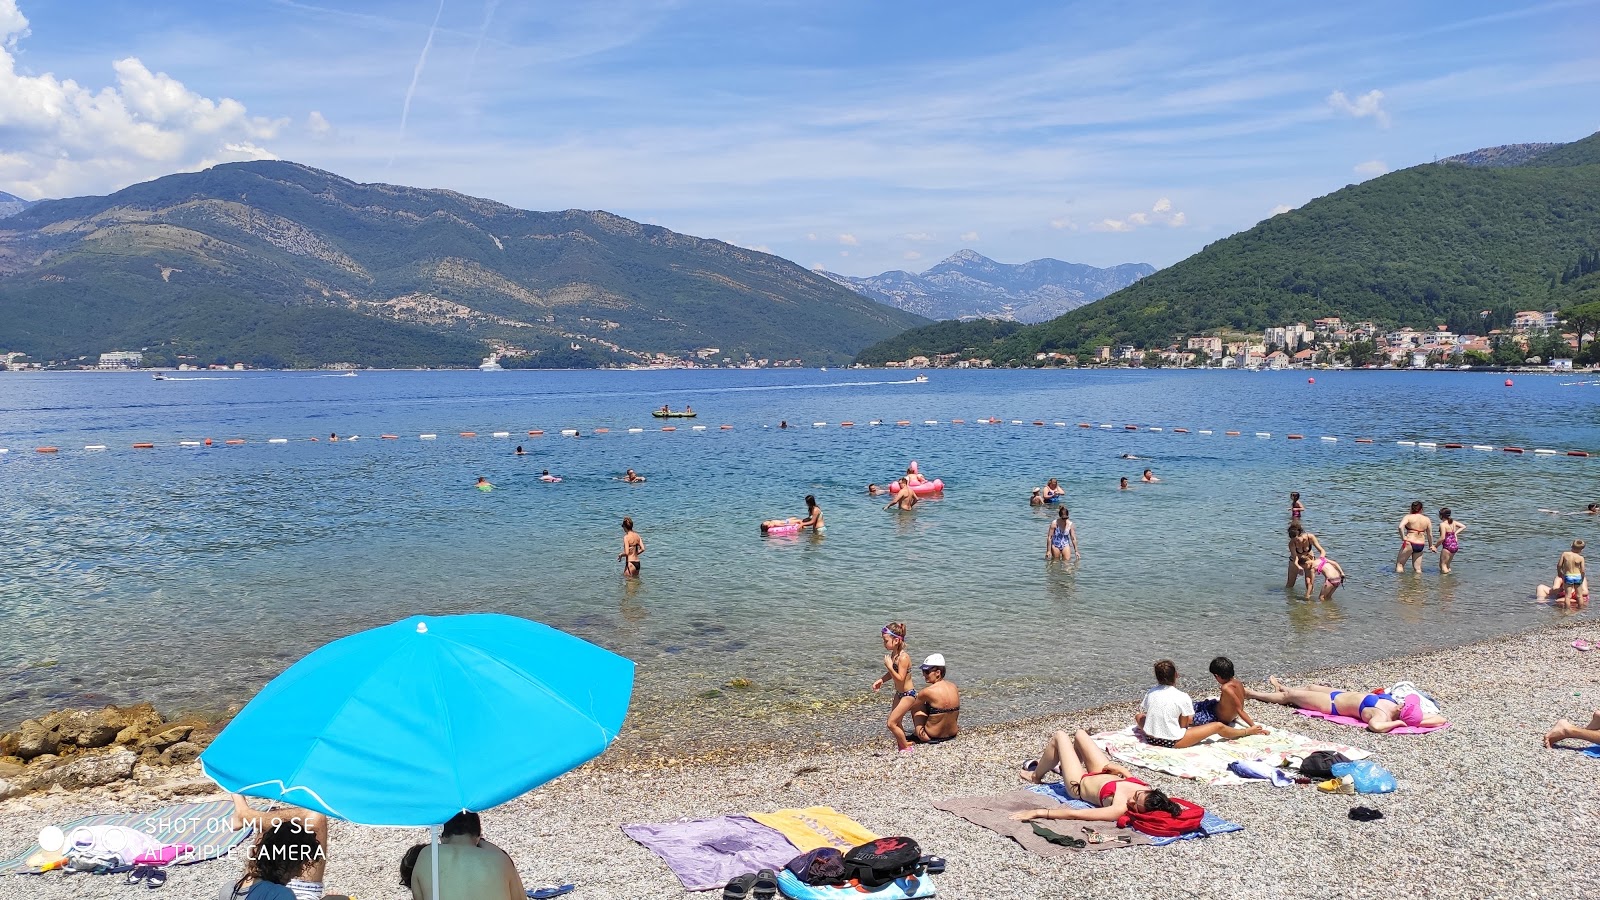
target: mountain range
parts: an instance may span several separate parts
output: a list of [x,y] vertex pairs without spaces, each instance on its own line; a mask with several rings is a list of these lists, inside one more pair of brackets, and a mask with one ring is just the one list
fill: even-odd
[[928,320],[878,304],[782,258],[633,221],[602,211],[532,212],[448,191],[356,182],[293,162],[233,163],[138,184],[107,196],[42,201],[0,221],[0,347],[46,361],[141,347],[158,360],[240,361],[259,366],[311,366],[332,363],[384,366],[474,365],[491,350],[507,352],[506,365],[585,366],[676,358],[801,360],[808,364],[846,363],[860,348]]
[[0,218],[4,218],[20,212],[33,205],[35,201],[28,201],[0,190]]
[[1600,247],[1600,133],[1572,143],[1489,148],[1394,172],[1334,192],[1207,246],[1194,255],[1102,299],[1047,322],[1000,334],[993,329],[922,328],[864,351],[857,359],[865,363],[969,350],[1003,363],[1034,364],[1040,352],[1084,353],[1102,345],[1128,344],[1159,349],[1182,337],[1217,330],[1251,331],[1328,316],[1479,334],[1508,323],[1516,310],[1555,308],[1593,298],[1583,263]]
[[991,318],[1029,323],[1042,322],[1110,294],[1156,271],[1152,265],[1140,263],[1101,268],[1046,258],[1015,265],[1000,263],[965,248],[918,275],[898,269],[869,277],[854,277],[825,272],[818,273],[881,303],[933,319]]

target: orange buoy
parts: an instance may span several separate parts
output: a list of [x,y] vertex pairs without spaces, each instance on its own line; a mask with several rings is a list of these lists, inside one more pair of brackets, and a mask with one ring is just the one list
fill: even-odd
[[1038,420],[1033,421],[1033,425],[1038,426],[1044,426],[1045,422]]
[[399,435],[385,433],[385,434],[380,435],[380,439],[387,440],[397,440]]
[[1124,429],[1128,431],[1137,431],[1139,426],[1128,424],[1124,425]]
[[1459,443],[1446,443],[1441,445],[1445,449],[1462,449],[1463,445]]
[[730,424],[723,424],[719,426],[719,430],[732,430],[733,426]]
[[1503,452],[1521,454],[1525,452],[1524,448],[1507,446],[1502,448]]
[[897,426],[909,426],[911,423],[907,420],[898,420],[896,423]]
[[1081,423],[1077,423],[1077,427],[1082,428],[1091,428],[1093,427],[1091,423],[1079,422]]
[[1586,458],[1591,455],[1586,451],[1578,450],[1570,450],[1565,454],[1570,457],[1582,457]]
[[660,430],[664,432],[673,432],[677,430],[676,426],[663,426]]
[[853,427],[854,423],[851,421],[844,421],[840,423],[840,427]]
[[59,452],[59,448],[52,446],[43,446],[35,448],[37,453],[46,454],[54,454]]
[[1175,428],[1172,430],[1176,433],[1181,433],[1185,434],[1190,433],[1189,429],[1185,428]]
[[137,443],[133,443],[131,448],[138,449],[151,449],[154,447],[154,443],[142,442]]
[[204,439],[203,444],[206,446],[213,446],[213,440],[208,437]]
[[952,419],[950,424],[956,425],[960,425],[965,424],[965,419]]
[[469,438],[476,437],[476,432],[468,431],[459,432],[459,436],[465,438]]
[[1303,440],[1303,435],[1299,434],[1288,434],[1285,439],[1292,440]]
[[526,433],[530,436],[543,436],[545,431],[541,430],[530,430]]
[[609,428],[602,427],[598,427],[593,429],[593,433],[598,434],[609,433]]
[[1357,438],[1353,440],[1356,443],[1366,444],[1370,444],[1374,443],[1373,439],[1367,438]]
[[1508,387],[1512,387],[1514,383],[1512,379],[1508,379],[1504,381],[1504,386]]
[[246,443],[246,439],[229,439],[223,442],[227,445],[242,445]]
[[1238,431],[1225,431],[1225,436],[1239,436],[1241,433]]

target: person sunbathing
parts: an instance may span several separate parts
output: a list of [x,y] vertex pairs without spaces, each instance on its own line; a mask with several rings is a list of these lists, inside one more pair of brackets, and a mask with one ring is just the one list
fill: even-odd
[[1361,720],[1371,732],[1387,733],[1403,725],[1418,726],[1440,726],[1448,721],[1438,713],[1423,713],[1419,696],[1414,694],[1399,702],[1385,691],[1374,693],[1343,691],[1323,685],[1314,684],[1297,688],[1287,688],[1274,676],[1269,679],[1274,691],[1263,692],[1246,689],[1246,698]]
[[1592,712],[1591,719],[1587,726],[1580,728],[1567,719],[1560,719],[1550,731],[1543,738],[1544,745],[1548,748],[1554,749],[1559,742],[1566,740],[1583,740],[1595,744],[1600,744],[1600,708]]
[[[477,900],[526,900],[526,891],[514,864],[502,849],[483,839],[480,818],[476,813],[460,812],[444,825],[438,849],[438,898],[473,898]],[[431,847],[420,851],[411,874],[411,895],[414,900],[439,900],[433,896],[433,851]]]
[[1055,731],[1036,761],[1031,761],[1019,774],[1022,781],[1033,784],[1042,784],[1049,773],[1058,771],[1062,776],[1069,796],[1091,804],[1095,809],[1076,809],[1065,805],[1020,811],[1011,815],[1012,820],[1059,819],[1114,822],[1130,811],[1148,812],[1161,809],[1178,816],[1180,809],[1163,792],[1132,776],[1128,769],[1112,761],[1094,742],[1088,733],[1080,729],[1070,736],[1064,731]]
[[908,738],[914,743],[937,743],[954,739],[959,732],[960,691],[958,687],[946,677],[946,663],[943,654],[934,653],[926,657],[920,668],[926,687],[917,693],[913,713],[914,732]]
[[1265,734],[1267,729],[1255,724],[1245,728],[1233,727],[1229,721],[1211,721],[1204,724],[1194,724],[1195,708],[1190,695],[1176,687],[1177,673],[1174,662],[1161,660],[1154,664],[1154,672],[1159,684],[1147,692],[1135,717],[1135,723],[1143,733],[1144,741],[1155,746],[1170,748],[1187,748],[1214,736],[1230,740],[1253,734]]

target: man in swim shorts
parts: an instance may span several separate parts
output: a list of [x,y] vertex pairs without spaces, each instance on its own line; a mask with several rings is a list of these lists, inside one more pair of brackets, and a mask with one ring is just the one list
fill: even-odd
[[907,479],[902,476],[896,484],[897,488],[894,498],[883,508],[887,510],[897,506],[901,510],[911,510],[919,500],[911,488]]
[[1195,707],[1189,695],[1176,686],[1177,672],[1174,662],[1164,659],[1153,664],[1158,686],[1148,690],[1134,719],[1146,743],[1165,748],[1186,748],[1214,736],[1230,740],[1253,734],[1265,733],[1265,728],[1253,724],[1248,728],[1236,728],[1219,721],[1202,724],[1194,723]]
[[625,517],[622,521],[622,526],[624,533],[622,552],[618,554],[618,560],[625,560],[624,575],[630,577],[638,577],[640,573],[640,558],[645,549],[644,543],[641,536],[634,529],[634,524],[631,517]]
[[1395,568],[1396,573],[1403,573],[1408,563],[1413,564],[1415,573],[1422,574],[1422,553],[1433,550],[1433,523],[1423,512],[1423,502],[1415,501],[1410,504],[1410,511],[1397,525],[1402,541]]
[[921,672],[927,686],[916,694],[917,705],[912,712],[914,727],[910,740],[917,743],[937,743],[954,739],[959,732],[960,693],[958,687],[946,678],[946,663],[942,654],[935,653],[928,656],[921,665]]
[[1201,700],[1194,704],[1193,724],[1198,725],[1219,722],[1230,725],[1240,721],[1251,727],[1257,726],[1245,710],[1244,702],[1246,698],[1244,684],[1236,677],[1234,665],[1228,657],[1219,656],[1210,661],[1209,670],[1219,684],[1219,698],[1215,700]]
[[1556,581],[1553,586],[1560,596],[1558,602],[1576,604],[1586,602],[1589,594],[1586,578],[1586,564],[1582,553],[1585,547],[1585,543],[1582,539],[1574,541],[1569,551],[1564,552],[1558,560]]

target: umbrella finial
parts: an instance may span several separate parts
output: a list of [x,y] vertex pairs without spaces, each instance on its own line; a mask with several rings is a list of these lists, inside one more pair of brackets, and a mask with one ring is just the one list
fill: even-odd
[[426,634],[428,630],[426,622],[418,622],[416,630],[418,634]]

